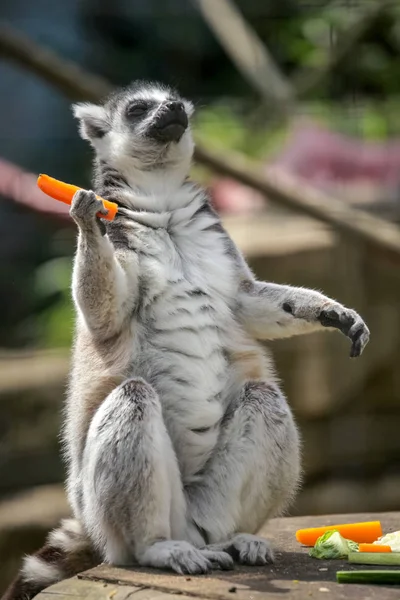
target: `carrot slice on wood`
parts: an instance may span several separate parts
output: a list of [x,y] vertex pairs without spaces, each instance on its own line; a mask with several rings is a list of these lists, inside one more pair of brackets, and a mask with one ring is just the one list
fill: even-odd
[[378,544],[366,543],[360,543],[359,546],[359,552],[372,552],[379,553],[392,552],[391,547],[387,545]]
[[[41,174],[38,178],[37,185],[43,192],[55,199],[70,205],[74,195],[78,190],[83,189],[76,186],[62,182],[47,175]],[[107,215],[98,214],[98,216],[107,220],[112,221],[115,217],[118,210],[118,206],[116,203],[105,200],[97,195],[97,199],[101,200],[104,206],[108,211]]]
[[313,547],[318,538],[326,532],[332,530],[337,530],[345,538],[358,543],[372,543],[380,537],[382,536],[381,522],[378,521],[368,522],[336,525],[298,530],[296,533],[296,538],[301,544]]

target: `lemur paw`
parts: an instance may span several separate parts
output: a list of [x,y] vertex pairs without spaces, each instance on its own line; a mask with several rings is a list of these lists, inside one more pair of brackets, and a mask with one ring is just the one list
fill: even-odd
[[233,568],[233,562],[230,556],[224,552],[214,551],[207,549],[201,550],[196,548],[189,543],[184,541],[169,541],[157,542],[149,547],[139,559],[139,565],[151,567],[172,570],[180,574],[202,574],[209,573],[213,567],[226,570]]
[[239,534],[226,542],[218,544],[212,544],[206,547],[208,549],[221,550],[229,554],[237,563],[245,565],[264,565],[273,562],[274,558],[272,549],[269,542],[264,538],[249,534]]
[[98,199],[93,191],[79,190],[74,194],[74,196],[71,204],[70,215],[80,227],[90,226],[91,227],[96,223],[100,225],[100,228],[103,234],[104,224],[95,217],[99,213],[105,216],[108,211],[104,207],[103,203]]
[[346,308],[339,304],[334,304],[328,308],[321,310],[318,319],[324,327],[332,327],[338,329],[351,340],[352,344],[350,352],[350,357],[356,357],[360,356],[369,340],[370,332],[363,320],[356,311]]

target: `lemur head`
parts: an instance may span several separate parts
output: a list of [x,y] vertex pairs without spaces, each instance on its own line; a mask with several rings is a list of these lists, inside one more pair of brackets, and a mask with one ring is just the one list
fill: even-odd
[[143,82],[135,82],[128,87],[113,94],[101,105],[86,103],[75,104],[73,108],[74,116],[80,120],[80,135],[90,142],[96,152],[97,157],[122,171],[145,172],[159,170],[188,169],[193,151],[193,143],[190,129],[189,120],[193,112],[193,105],[168,87],[159,84]]

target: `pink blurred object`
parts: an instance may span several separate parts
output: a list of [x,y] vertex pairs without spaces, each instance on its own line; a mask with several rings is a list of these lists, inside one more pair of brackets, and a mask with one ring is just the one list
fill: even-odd
[[0,194],[10,199],[31,209],[59,219],[70,220],[69,215],[69,208],[60,202],[56,202],[41,191],[36,185],[37,179],[37,175],[24,171],[19,167],[7,161],[0,159]]
[[[380,143],[367,142],[331,131],[317,124],[303,121],[294,128],[283,151],[264,165],[267,172],[286,172],[328,192],[331,191],[339,197],[349,198],[353,190],[374,190],[373,194],[378,198],[388,194],[390,190],[397,189],[400,184],[400,141],[396,140]],[[230,179],[221,178],[214,181],[210,189],[216,209],[222,212],[239,213],[257,212],[265,204],[265,200],[253,190]]]
[[214,206],[219,211],[228,213],[245,213],[254,212],[260,210],[265,206],[265,202],[261,194],[254,190],[232,179],[226,178],[219,178],[214,181],[209,188]]
[[381,143],[365,141],[334,132],[317,125],[312,123],[295,127],[291,140],[286,149],[273,162],[274,166],[285,169],[298,176],[306,179],[310,182],[341,182],[368,181],[385,185],[396,185],[400,180],[400,141],[396,140]]

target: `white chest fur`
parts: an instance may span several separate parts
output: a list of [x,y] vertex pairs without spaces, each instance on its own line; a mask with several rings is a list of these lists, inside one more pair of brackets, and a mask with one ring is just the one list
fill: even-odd
[[142,225],[134,227],[135,246],[139,259],[142,293],[135,321],[135,350],[132,368],[135,375],[141,375],[157,389],[163,408],[164,417],[177,453],[184,481],[190,481],[207,460],[217,440],[219,422],[223,415],[230,374],[226,351],[229,335],[234,323],[232,309],[237,285],[231,258],[227,255],[224,235],[213,229],[205,229],[208,221],[190,218],[193,208],[187,216],[174,214],[168,227],[153,228]]

